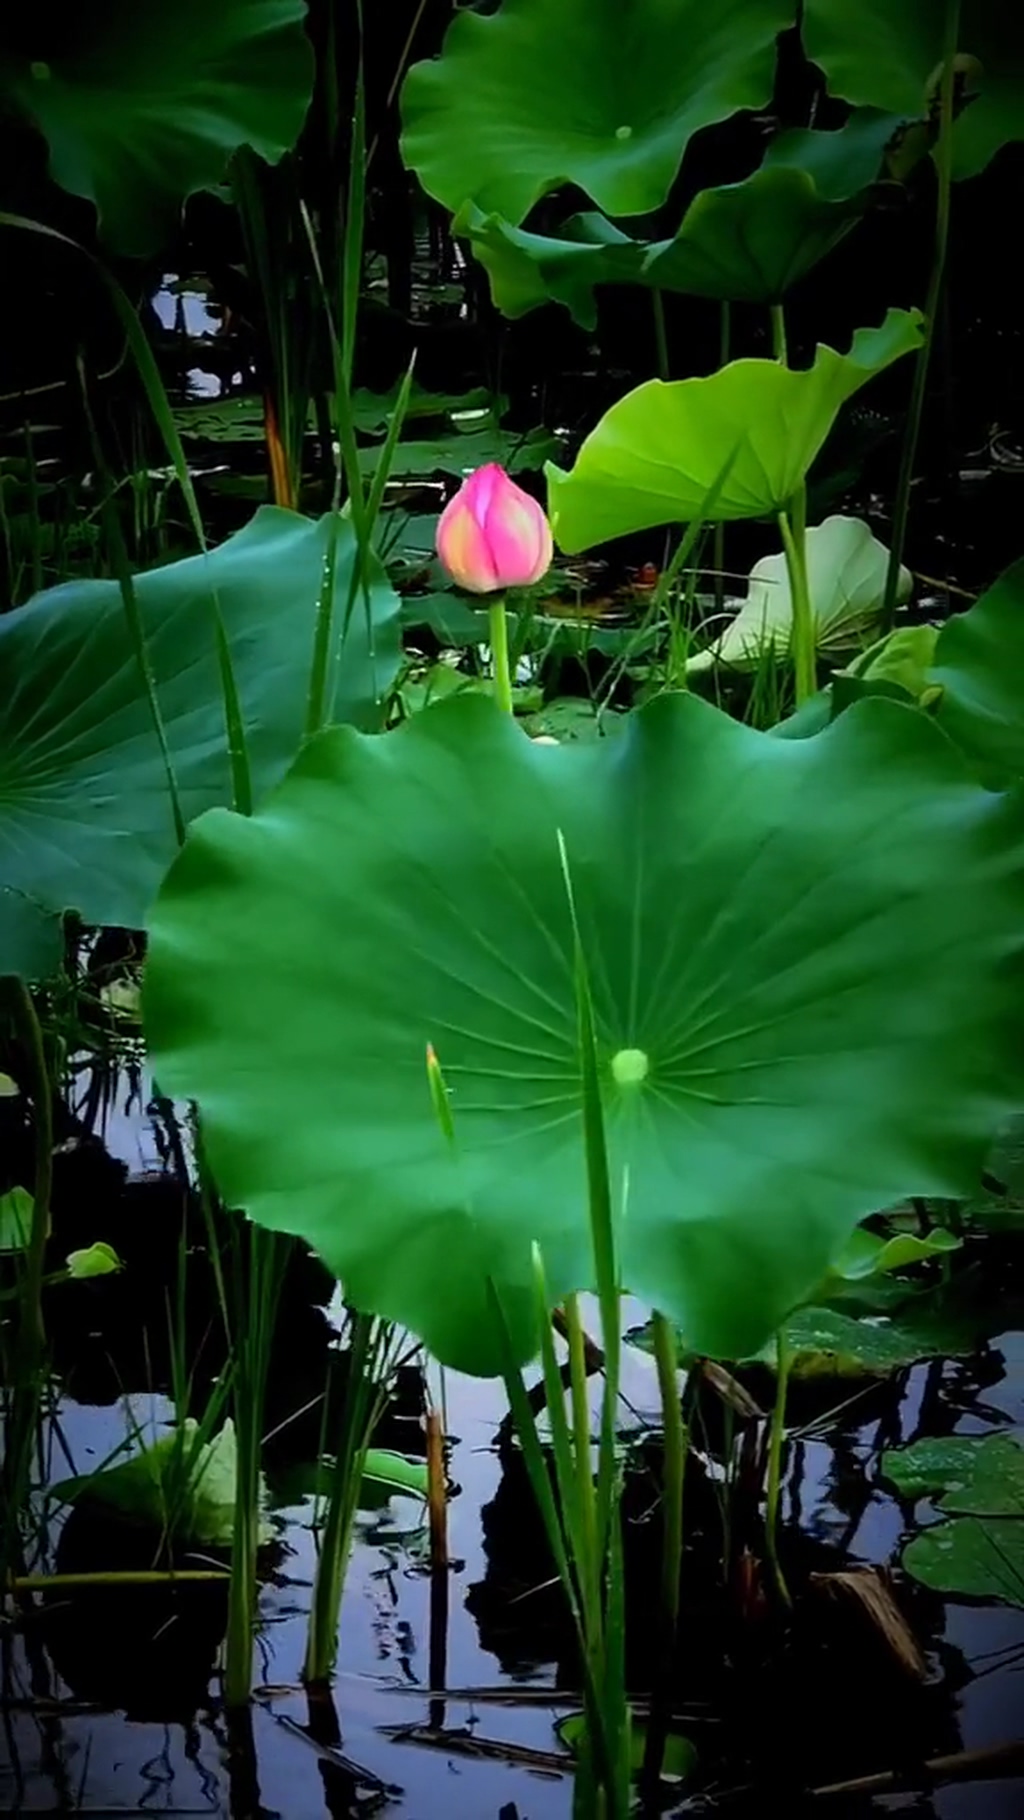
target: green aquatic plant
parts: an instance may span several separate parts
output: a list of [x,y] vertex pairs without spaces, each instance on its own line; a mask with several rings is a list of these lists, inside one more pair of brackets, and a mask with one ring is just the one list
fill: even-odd
[[793,23],[793,0],[725,0],[713,14],[697,0],[638,0],[625,17],[619,0],[507,0],[491,17],[463,9],[449,28],[441,57],[411,67],[402,91],[403,154],[429,194],[456,211],[468,197],[517,226],[538,199],[567,182],[576,185],[612,216],[651,212],[664,201],[693,134],[739,109],[765,106],[771,96],[777,33]]
[[[33,977],[48,972],[56,958],[60,914],[73,909],[87,922],[138,927],[177,842],[165,762],[117,581],[70,581],[0,618],[0,660],[13,679],[0,710],[0,755],[6,782],[0,817],[0,860],[4,889],[0,902],[1,968]],[[281,775],[302,742],[314,636],[324,575],[329,572],[335,605],[328,680],[329,715],[377,725],[399,663],[398,603],[374,558],[370,563],[370,620],[360,606],[344,616],[358,549],[351,528],[266,507],[217,549],[163,566],[131,579],[147,664],[160,708],[167,749],[185,822],[215,802],[233,800],[220,668],[212,610],[214,600],[226,627],[257,793]]]
[[[479,697],[444,702],[380,740],[337,728],[310,742],[266,808],[247,820],[217,810],[193,828],[149,915],[151,950],[143,997],[144,1023],[163,1090],[199,1101],[211,1168],[225,1197],[262,1224],[303,1233],[341,1278],[355,1305],[407,1324],[442,1359],[480,1373],[499,1370],[488,1285],[500,1291],[515,1352],[525,1359],[538,1344],[529,1246],[540,1243],[553,1297],[593,1285],[578,1174],[579,1059],[559,839],[570,858],[594,1000],[612,1170],[629,1172],[629,1216],[620,1233],[622,1279],[675,1320],[695,1348],[730,1357],[757,1349],[813,1287],[861,1218],[909,1193],[958,1194],[972,1181],[1001,1109],[1013,1101],[1016,1057],[1002,972],[1015,947],[1021,877],[1017,805],[972,783],[955,748],[923,716],[886,701],[861,702],[815,739],[781,740],[748,730],[693,697],[669,696],[635,714],[613,741],[539,748]],[[442,1054],[460,1136],[456,1163],[415,1091],[427,1040]]]
[[646,382],[613,405],[583,442],[571,471],[548,465],[549,511],[557,545],[570,553],[652,526],[689,522],[699,514],[716,475],[732,454],[728,474],[707,517],[715,521],[772,516],[789,507],[843,404],[871,379],[920,345],[923,321],[917,311],[890,310],[880,327],[858,330],[847,355],[820,345],[810,368],[798,371],[774,360],[742,358],[706,378]]
[[508,317],[517,318],[549,301],[560,302],[583,327],[594,328],[598,322],[596,287],[613,284],[640,284],[650,289],[768,305],[780,302],[793,285],[854,228],[880,193],[899,192],[887,176],[886,151],[901,125],[899,117],[863,108],[836,132],[794,129],[772,141],[759,168],[742,181],[700,190],[673,235],[656,240],[638,239],[595,211],[572,216],[556,231],[543,233],[519,226],[467,200],[453,220],[453,232],[466,240],[488,275],[493,301]]
[[119,255],[146,256],[158,251],[175,228],[185,198],[222,179],[232,150],[250,144],[266,160],[279,160],[298,137],[312,92],[315,60],[305,30],[306,0],[221,0],[213,9],[200,0],[183,0],[172,9],[140,9],[118,0],[95,0],[70,35],[60,6],[46,0],[29,14],[0,28],[0,95],[11,113],[30,122],[47,140],[50,174],[60,186],[95,206],[102,238]]
[[922,1439],[904,1448],[886,1451],[881,1458],[881,1474],[908,1503],[926,1498],[935,1503],[942,1520],[918,1531],[902,1551],[903,1569],[927,1586],[947,1595],[994,1599],[1024,1607],[1024,1447],[1017,1435],[999,1433],[986,1436],[953,1436]]

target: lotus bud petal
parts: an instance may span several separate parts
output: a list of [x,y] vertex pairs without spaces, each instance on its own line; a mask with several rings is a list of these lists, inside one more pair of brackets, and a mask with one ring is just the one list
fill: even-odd
[[437,529],[437,550],[442,564],[459,587],[481,595],[509,588],[533,586],[546,572],[552,559],[552,535],[543,508],[511,480],[498,464],[487,464],[469,476],[441,514]]

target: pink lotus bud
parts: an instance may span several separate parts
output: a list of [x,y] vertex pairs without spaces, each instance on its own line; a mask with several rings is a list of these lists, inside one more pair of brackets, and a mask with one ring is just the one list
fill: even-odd
[[441,514],[437,530],[437,551],[442,563],[458,586],[477,594],[533,585],[546,573],[552,558],[552,535],[543,508],[513,482],[498,464],[490,463],[471,474]]

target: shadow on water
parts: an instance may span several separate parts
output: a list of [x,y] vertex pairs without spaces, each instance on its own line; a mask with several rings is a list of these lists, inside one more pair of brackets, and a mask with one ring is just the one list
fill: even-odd
[[[341,1621],[340,1668],[331,1697],[309,1695],[299,1682],[314,1565],[309,1473],[320,1439],[323,1395],[340,1396],[344,1371],[333,1285],[314,1259],[296,1254],[284,1286],[271,1380],[266,1461],[275,1533],[264,1557],[255,1701],[244,1723],[225,1720],[216,1671],[227,1607],[223,1583],[49,1591],[0,1632],[6,1682],[0,1745],[0,1809],[14,1813],[230,1815],[236,1820],[393,1813],[409,1820],[566,1820],[572,1793],[554,1723],[579,1704],[574,1642],[521,1461],[502,1427],[504,1396],[494,1384],[448,1376],[451,1577],[446,1690],[429,1687],[430,1580],[420,1504],[399,1496],[361,1513]],[[786,1493],[787,1570],[820,1577],[783,1634],[757,1586],[719,1585],[722,1511],[713,1478],[692,1454],[686,1496],[685,1614],[673,1691],[674,1707],[701,1752],[701,1793],[681,1798],[675,1814],[911,1814],[945,1820],[1006,1820],[1024,1810],[1024,1772],[923,1788],[920,1764],[1005,1744],[1019,1737],[1024,1667],[1024,1614],[1011,1608],[949,1602],[896,1574],[894,1597],[923,1658],[911,1675],[853,1601],[835,1597],[834,1575],[896,1562],[906,1514],[877,1480],[878,1451],[924,1434],[979,1433],[1021,1422],[1024,1405],[1024,1333],[1011,1331],[964,1360],[923,1365],[853,1403],[827,1426],[795,1406]],[[173,1122],[150,1104],[141,1067],[130,1063],[101,1091],[87,1071],[73,1105],[62,1108],[54,1189],[55,1255],[102,1238],[120,1253],[123,1273],[80,1285],[48,1310],[54,1368],[62,1393],[46,1429],[46,1480],[94,1469],[122,1442],[128,1420],[152,1430],[171,1415],[168,1311],[181,1255],[201,1254],[207,1239],[181,1175]],[[650,1682],[661,1545],[656,1383],[648,1360],[631,1352],[624,1384],[630,1466],[624,1504],[629,1678],[641,1710]],[[78,1506],[50,1524],[46,1569],[64,1573],[149,1566],[153,1541]],[[208,1269],[187,1269],[186,1328],[199,1402],[224,1364],[224,1350]],[[422,1457],[424,1390],[418,1370],[406,1368],[375,1440]],[[7,1175],[16,1181],[27,1140],[16,1101],[0,1102]],[[907,1775],[909,1792],[866,1789],[809,1799],[805,1792],[880,1774]]]

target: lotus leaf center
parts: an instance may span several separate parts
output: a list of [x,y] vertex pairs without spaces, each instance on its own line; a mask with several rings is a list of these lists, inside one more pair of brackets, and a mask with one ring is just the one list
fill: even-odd
[[646,1052],[638,1048],[624,1048],[614,1054],[611,1063],[612,1074],[617,1084],[621,1086],[637,1085],[645,1079],[649,1070],[649,1059]]

